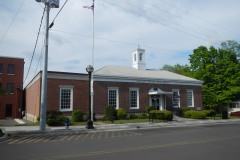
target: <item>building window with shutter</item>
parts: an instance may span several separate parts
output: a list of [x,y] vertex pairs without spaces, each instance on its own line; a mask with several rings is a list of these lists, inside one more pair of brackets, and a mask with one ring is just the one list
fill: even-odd
[[193,90],[187,90],[187,106],[190,107],[194,107],[194,101]]
[[108,105],[110,106],[114,106],[117,110],[119,107],[119,103],[118,105],[119,101],[118,88],[113,87],[115,88],[110,87],[112,88],[108,88]]
[[64,86],[60,86],[60,111],[72,111],[73,109],[73,87]]
[[129,93],[130,98],[129,96],[130,102],[130,109],[139,109],[139,89],[137,88],[130,88]]

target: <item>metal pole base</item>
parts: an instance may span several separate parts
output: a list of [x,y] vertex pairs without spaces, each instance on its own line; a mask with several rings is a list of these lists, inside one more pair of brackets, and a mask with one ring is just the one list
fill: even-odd
[[89,129],[94,129],[93,124],[93,122],[90,118],[87,122],[86,128]]

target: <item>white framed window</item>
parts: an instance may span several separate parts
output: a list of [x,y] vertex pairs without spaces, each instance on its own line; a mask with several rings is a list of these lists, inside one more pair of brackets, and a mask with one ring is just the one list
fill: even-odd
[[108,90],[108,105],[110,106],[114,106],[117,110],[119,107],[119,95],[118,88],[116,87],[109,87]]
[[139,89],[137,88],[130,88],[129,91],[130,109],[139,109]]
[[193,90],[187,90],[187,106],[190,107],[194,107],[194,101]]
[[73,87],[71,86],[60,86],[60,111],[72,111],[73,109]]
[[173,108],[180,108],[180,91],[176,89],[177,90],[173,89],[175,90],[172,90],[173,94],[172,96],[172,100]]

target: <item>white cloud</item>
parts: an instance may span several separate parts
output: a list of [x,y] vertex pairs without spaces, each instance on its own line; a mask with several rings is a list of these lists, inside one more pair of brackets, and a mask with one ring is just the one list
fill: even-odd
[[[94,66],[97,69],[106,65],[116,65],[131,66],[131,54],[138,44],[146,51],[147,68],[159,68],[166,64],[188,64],[188,55],[192,53],[192,50],[201,45],[211,46],[210,45],[218,46],[223,41],[231,39],[240,42],[239,20],[240,12],[239,8],[240,0],[231,0],[227,1],[223,0],[204,0],[200,1],[184,0],[179,1],[175,0],[123,0],[119,1],[103,0],[95,0],[95,43]],[[56,19],[55,24],[50,32],[49,43],[49,62],[48,69],[56,71],[86,73],[85,68],[92,60],[92,11],[81,7],[85,5],[92,6],[92,0],[76,1],[78,0],[68,0],[66,5]],[[25,60],[25,75],[29,66],[43,10],[43,4],[38,3],[33,0],[25,0],[23,4],[0,46],[0,55],[6,56],[23,57]],[[23,1],[16,0],[0,1],[0,16],[1,20],[0,27],[0,41],[6,32],[18,9]],[[41,51],[43,45],[44,27],[41,32],[29,77],[30,80],[35,73]],[[50,23],[53,19],[61,8],[56,9],[51,9],[50,16]],[[60,0],[60,8],[65,1]],[[42,25],[45,26],[44,20]]]

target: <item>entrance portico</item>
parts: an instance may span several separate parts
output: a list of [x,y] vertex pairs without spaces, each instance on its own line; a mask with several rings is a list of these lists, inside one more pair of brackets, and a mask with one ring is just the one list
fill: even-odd
[[166,94],[174,94],[171,92],[165,92],[158,88],[151,88],[149,91],[149,104],[150,106],[154,106],[156,109],[157,110],[166,110]]

